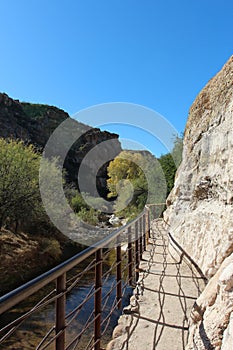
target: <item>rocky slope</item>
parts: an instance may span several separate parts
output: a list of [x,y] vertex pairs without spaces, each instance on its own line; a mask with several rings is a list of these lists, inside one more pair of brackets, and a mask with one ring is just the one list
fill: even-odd
[[[38,148],[42,150],[53,131],[65,120],[70,116],[62,110],[52,106],[26,103],[21,103],[17,100],[14,100],[4,93],[0,93],[0,137],[8,138],[6,137],[21,139],[26,142],[34,144]],[[119,141],[117,141],[118,135],[101,130],[97,128],[90,128],[76,120],[75,125],[82,133],[82,135],[72,147],[66,158],[64,165],[68,174],[68,180],[77,183],[77,175],[79,167],[85,155],[98,143],[108,140],[116,140],[113,144],[114,152],[111,148],[111,154],[118,155],[121,150],[121,146]],[[97,182],[98,183],[100,192],[104,195],[106,194],[107,163],[99,170]]]
[[232,349],[233,339],[233,209],[233,55],[222,69],[206,86],[197,97],[191,108],[185,132],[184,140],[183,161],[177,173],[174,188],[167,200],[168,208],[164,214],[164,218],[170,227],[170,232],[191,257],[198,265],[209,280],[207,287],[195,304],[190,321],[191,325],[188,349]]

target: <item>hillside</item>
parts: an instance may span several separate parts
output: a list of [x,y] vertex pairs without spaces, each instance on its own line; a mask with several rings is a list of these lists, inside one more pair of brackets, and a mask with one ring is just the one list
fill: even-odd
[[[7,138],[21,139],[26,143],[31,143],[41,150],[43,149],[54,130],[65,120],[70,117],[66,112],[56,107],[47,105],[26,103],[22,103],[17,100],[14,100],[4,93],[0,93],[0,137]],[[65,160],[64,167],[67,171],[67,180],[77,184],[77,175],[80,164],[87,153],[98,143],[108,140],[115,140],[114,145],[115,149],[110,152],[116,155],[121,151],[121,146],[118,140],[118,135],[95,128],[90,127],[77,121],[73,120],[76,128],[83,134],[71,148]],[[98,184],[100,193],[106,196],[107,163],[100,170],[98,174]]]
[[[41,222],[38,218],[38,222],[31,228],[26,229],[23,222],[17,231],[14,222],[9,222],[0,229],[0,258],[1,262],[0,271],[3,276],[0,291],[0,295],[32,278],[66,259],[79,251],[82,247],[61,234],[56,228],[47,223]],[[5,139],[9,138],[22,140],[25,144],[32,144],[41,153],[45,145],[53,131],[65,120],[70,118],[68,114],[62,110],[52,106],[38,104],[22,103],[9,97],[8,95],[0,93],[0,137]],[[79,122],[73,120],[73,125],[83,134],[71,148],[65,160],[64,166],[66,170],[66,180],[77,186],[77,175],[80,164],[87,153],[97,144],[106,140],[115,140],[114,144],[115,148],[111,149],[111,154],[117,155],[121,150],[121,146],[118,140],[118,135],[87,126]],[[98,179],[97,184],[99,192],[103,195],[107,195],[107,188],[106,184],[107,176],[107,168],[108,164],[104,164],[98,173]],[[86,170],[91,173],[91,164],[89,169]]]

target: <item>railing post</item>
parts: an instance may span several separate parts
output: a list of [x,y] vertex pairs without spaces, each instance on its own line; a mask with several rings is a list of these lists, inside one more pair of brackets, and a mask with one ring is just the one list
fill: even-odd
[[117,246],[116,250],[117,256],[117,301],[118,309],[120,310],[122,306],[122,265],[121,250],[121,246],[119,242],[117,242]]
[[147,236],[146,227],[146,212],[143,216],[143,251],[147,250],[146,249],[146,234]]
[[98,249],[96,252],[95,273],[95,299],[94,304],[95,312],[94,333],[94,340],[95,344],[94,346],[94,350],[100,350],[101,332],[101,323],[102,303],[102,249]]
[[143,248],[143,229],[142,220],[142,216],[139,220],[139,236],[140,234],[139,238],[140,236],[139,241],[139,252],[140,260],[142,260]]
[[148,239],[151,238],[150,233],[150,208],[148,208],[147,211],[147,225]]
[[[60,331],[64,330],[56,339],[56,350],[64,350],[65,348],[65,308],[66,298],[65,294],[62,294],[56,301],[56,333],[57,335]],[[66,275],[65,273],[63,274],[57,278],[56,283],[56,294],[58,295],[61,293],[65,292],[66,288]]]
[[132,238],[131,233],[131,227],[129,227],[128,230],[128,282],[130,286],[132,285],[133,273],[132,265],[133,263],[132,245],[132,240],[131,242]]
[[136,274],[135,279],[136,277],[136,282],[138,281],[139,277],[139,263],[140,265],[139,256],[139,247],[138,230],[138,221],[136,221],[135,224],[135,270]]

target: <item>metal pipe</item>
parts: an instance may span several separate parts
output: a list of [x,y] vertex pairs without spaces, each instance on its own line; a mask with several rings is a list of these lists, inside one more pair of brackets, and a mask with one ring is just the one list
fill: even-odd
[[66,325],[65,320],[65,311],[66,297],[65,293],[66,287],[66,275],[65,273],[63,274],[57,278],[56,283],[56,293],[57,295],[61,293],[63,294],[56,300],[56,334],[57,334],[62,331],[63,331],[56,339],[56,350],[64,350],[65,348],[65,329]]
[[142,220],[143,218],[143,251],[147,250],[146,249],[146,233],[147,235],[146,228],[146,214],[144,214]]
[[136,278],[136,282],[138,281],[139,277],[139,248],[138,230],[138,222],[135,222],[135,240],[136,238],[135,243],[135,266]]
[[133,269],[132,265],[133,261],[132,243],[131,240],[132,239],[131,232],[131,227],[129,227],[128,230],[128,281],[129,285],[132,285],[133,281],[132,282],[133,276]]
[[147,225],[148,231],[148,238],[151,238],[150,225],[150,210],[148,207],[147,214],[147,223],[148,227]]
[[139,241],[139,254],[140,260],[142,260],[143,248],[143,236],[142,238],[143,234],[142,221],[142,216],[139,220],[139,238],[140,236]]
[[117,251],[117,277],[116,275],[117,281],[117,297],[118,309],[120,310],[122,306],[122,272],[121,268],[122,266],[121,261],[122,263],[121,254],[121,246],[119,245],[118,244],[116,249]]
[[95,311],[94,333],[94,350],[100,350],[101,330],[101,323],[102,303],[102,249],[100,248],[96,253],[95,277],[95,291],[96,289],[94,305]]

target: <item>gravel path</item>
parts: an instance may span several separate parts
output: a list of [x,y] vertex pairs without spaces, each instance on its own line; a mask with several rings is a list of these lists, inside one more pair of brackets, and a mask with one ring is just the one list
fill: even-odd
[[112,342],[108,345],[107,350],[151,350],[155,349],[162,350],[183,350],[187,341],[188,331],[188,320],[193,304],[203,289],[205,285],[203,278],[189,262],[176,254],[176,259],[172,256],[168,243],[168,236],[161,220],[157,220],[152,223],[152,228],[151,237],[147,249],[144,253],[140,268],[139,286],[134,291],[135,296],[131,298],[131,305],[124,310],[124,314],[119,320],[119,324],[114,331]]

